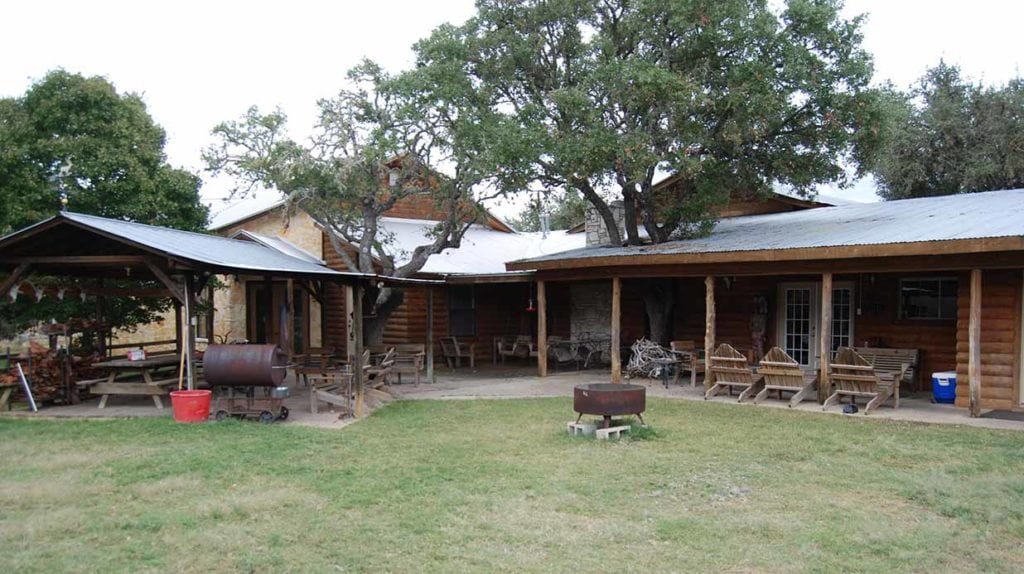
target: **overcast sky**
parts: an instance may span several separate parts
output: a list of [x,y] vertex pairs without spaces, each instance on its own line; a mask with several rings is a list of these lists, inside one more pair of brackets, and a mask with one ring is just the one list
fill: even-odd
[[[412,63],[411,44],[443,22],[461,22],[474,11],[471,0],[360,2],[245,2],[180,0],[172,3],[33,0],[6,4],[3,32],[0,36],[0,96],[20,96],[32,82],[56,67],[88,75],[104,75],[121,90],[141,93],[153,117],[168,133],[167,152],[171,163],[198,172],[203,168],[199,152],[211,142],[210,129],[218,122],[237,117],[253,104],[269,109],[280,105],[296,128],[308,128],[313,123],[316,99],[333,95],[342,85],[345,71],[366,56],[395,71]],[[905,88],[941,58],[960,65],[969,78],[999,84],[1018,74],[1023,53],[1017,40],[1024,15],[1024,3],[1008,1],[847,0],[847,15],[867,13],[864,46],[876,56],[876,80],[889,80]],[[871,197],[870,186],[860,185],[857,189],[834,193],[860,199]],[[209,185],[203,195],[212,199],[224,195],[223,186]]]

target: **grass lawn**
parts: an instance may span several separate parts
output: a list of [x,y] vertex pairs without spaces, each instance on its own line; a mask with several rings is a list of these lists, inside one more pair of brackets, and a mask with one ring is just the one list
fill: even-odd
[[571,399],[399,402],[342,431],[230,422],[185,427],[166,420],[86,421],[0,420],[0,572],[220,571],[482,571],[614,572],[619,571],[1024,571],[1024,433],[920,425],[681,401],[650,400],[647,414],[656,436],[610,443],[566,437],[563,423],[571,417]]

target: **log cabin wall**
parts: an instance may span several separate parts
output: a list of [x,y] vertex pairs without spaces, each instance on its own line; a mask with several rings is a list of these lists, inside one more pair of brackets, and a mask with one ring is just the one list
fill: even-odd
[[[983,271],[982,278],[981,343],[981,409],[1019,409],[1020,399],[1018,392],[1019,383],[1021,344],[1021,300],[1021,271],[1017,270]],[[958,313],[956,327],[957,406],[968,407],[969,400],[968,356],[969,350],[968,334],[970,289],[969,274],[961,274],[958,296]]]
[[[757,308],[756,299],[762,297],[767,306],[764,348],[766,352],[775,342],[775,306],[778,280],[773,277],[750,277],[729,277],[728,284],[724,277],[716,277],[716,344],[728,343],[740,349],[749,349],[753,347],[752,320]],[[702,349],[705,332],[705,288],[703,278],[677,278],[677,292],[675,330],[674,336],[675,340],[692,340]]]
[[[895,273],[837,276],[836,281],[849,281],[854,283],[855,308],[860,307],[859,316],[854,310],[854,337],[856,346],[873,346],[918,349],[920,354],[916,388],[910,390],[925,391],[930,389],[931,373],[955,370],[957,365],[957,321],[951,320],[899,319],[900,280],[927,277],[959,278],[958,272],[923,274],[899,274]],[[958,309],[966,310],[964,295],[967,283],[960,277],[959,286]]]

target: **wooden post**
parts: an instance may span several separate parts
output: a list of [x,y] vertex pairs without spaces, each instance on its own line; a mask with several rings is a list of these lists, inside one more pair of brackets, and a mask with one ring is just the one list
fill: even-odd
[[705,354],[705,378],[704,383],[706,388],[710,388],[714,383],[714,374],[711,370],[711,359],[713,355],[715,347],[716,329],[715,290],[715,279],[712,275],[705,278],[706,301],[706,318],[704,344]]
[[981,381],[981,333],[982,271],[978,269],[971,270],[970,293],[969,331],[968,333],[969,347],[968,378],[969,382],[969,412],[971,417],[979,417],[981,413],[980,397]]
[[358,283],[350,290],[353,300],[352,311],[354,343],[351,350],[353,374],[356,388],[355,418],[361,418],[364,413],[364,377],[362,361],[363,345],[363,285]]
[[612,277],[612,284],[611,330],[611,341],[610,345],[611,359],[611,375],[612,383],[621,383],[621,277]]
[[831,391],[829,371],[832,331],[833,285],[833,276],[831,272],[827,272],[822,275],[821,311],[819,332],[820,336],[819,350],[820,354],[819,365],[819,374],[818,397],[819,403],[824,403]]
[[273,303],[273,284],[271,276],[268,275],[264,277],[264,295],[263,293],[264,308],[266,313],[264,323],[265,335],[265,339],[259,342],[263,344],[278,343],[281,341],[273,341],[273,328],[274,318],[276,314],[276,310]]
[[190,273],[184,274],[184,289],[185,299],[183,307],[185,313],[186,343],[185,354],[186,376],[186,390],[193,390],[195,389],[194,368],[193,364],[195,348],[195,330],[194,323],[195,311],[193,303],[194,299],[194,278]]
[[431,383],[435,382],[434,377],[434,317],[433,286],[427,286],[427,315],[426,336],[427,340],[426,353],[426,375],[427,381]]
[[285,351],[290,360],[294,356],[296,343],[294,335],[295,333],[295,319],[294,314],[295,306],[294,287],[294,279],[288,279],[286,283],[286,292],[285,296],[286,300],[286,324],[282,327],[286,333],[281,337],[282,343],[287,347]]
[[350,285],[344,285],[345,305],[345,348],[347,359],[349,364],[353,364],[354,360],[355,334],[355,319],[354,288]]
[[545,281],[537,281],[537,329],[538,345],[537,349],[538,353],[538,373],[540,377],[546,377],[548,369],[547,356],[548,356],[547,343],[547,320],[546,313],[547,309]]

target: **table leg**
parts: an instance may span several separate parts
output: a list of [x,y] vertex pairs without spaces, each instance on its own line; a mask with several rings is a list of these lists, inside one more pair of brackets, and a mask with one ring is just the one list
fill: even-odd
[[153,394],[152,398],[156,407],[156,408],[161,410],[164,408],[162,402],[161,397]]
[[98,405],[98,408],[101,409],[105,408],[107,400],[109,396],[108,394],[101,395],[101,399]]
[[13,387],[9,387],[4,389],[2,395],[0,395],[0,408],[6,409],[10,409],[9,401],[11,394],[13,390]]

